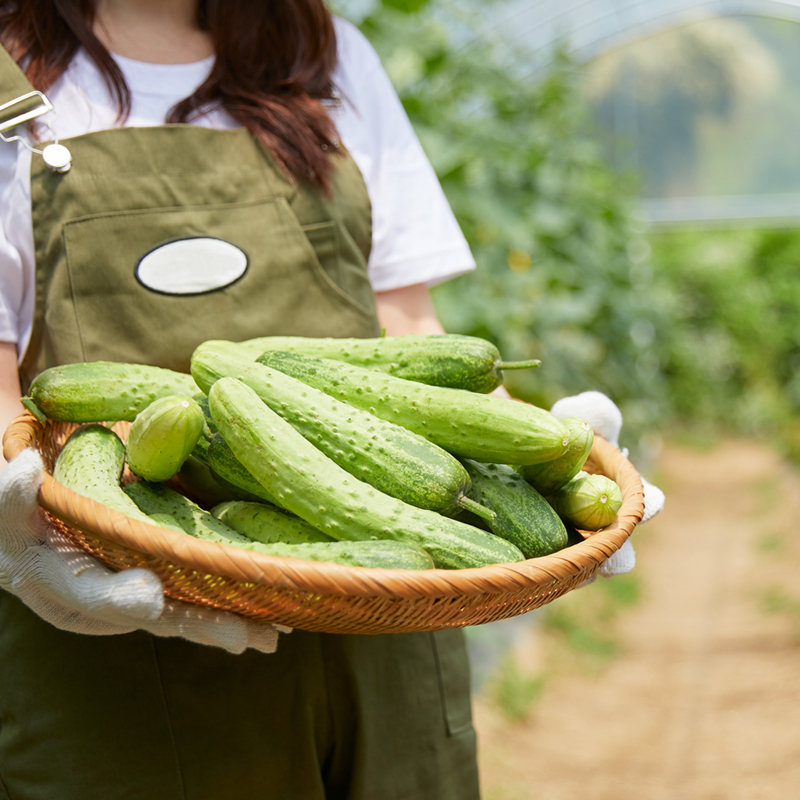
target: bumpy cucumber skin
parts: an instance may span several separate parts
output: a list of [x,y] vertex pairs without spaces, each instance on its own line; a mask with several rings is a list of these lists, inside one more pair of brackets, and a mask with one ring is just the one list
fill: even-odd
[[154,366],[103,361],[61,365],[50,368],[39,374],[30,386],[28,396],[46,417],[54,421],[87,422],[134,420],[139,413],[156,399],[170,395],[193,395],[198,389],[191,376]]
[[433,512],[413,507],[382,493],[355,478],[333,462],[261,401],[252,389],[233,378],[222,378],[212,386],[209,396],[211,412],[219,430],[237,457],[277,500],[278,504],[337,540],[393,539],[420,547],[429,553],[437,567],[448,568],[480,567],[489,564],[523,561],[522,553],[508,542]]
[[465,469],[452,455],[423,437],[335,398],[279,371],[246,359],[237,359],[228,352],[200,345],[192,356],[192,375],[205,392],[221,377],[236,377],[255,391],[258,397],[330,458],[357,478],[406,503],[450,516],[460,511],[459,500],[470,493],[470,479]]
[[268,555],[298,558],[314,561],[335,563],[347,566],[371,568],[421,570],[434,568],[434,563],[430,556],[422,549],[402,542],[390,540],[370,540],[368,541],[333,541],[313,543],[286,544],[282,543],[264,544],[254,542],[250,547]]
[[303,520],[277,508],[262,503],[239,501],[227,501],[212,508],[211,513],[225,524],[251,539],[267,544],[281,543],[294,544],[336,541],[329,536],[318,530]]
[[544,497],[530,485],[511,466],[496,464],[485,464],[465,459],[463,463],[469,472],[473,486],[473,498],[496,513],[496,518],[485,523],[493,533],[511,542],[520,549],[527,559],[548,555],[562,549],[568,545],[568,535],[564,523]]
[[195,447],[203,431],[204,420],[202,411],[195,401],[185,396],[174,395],[158,399],[137,415],[131,426],[126,443],[126,456],[131,471],[136,475],[149,481],[165,481],[172,477],[181,467]]
[[539,464],[518,466],[518,473],[539,492],[546,495],[561,487],[578,474],[588,459],[594,440],[594,434],[588,422],[580,417],[569,417],[562,420],[568,431],[570,439],[569,447],[559,458]]
[[416,548],[396,542],[341,542],[335,541],[295,544],[276,543],[266,544],[253,540],[230,527],[178,493],[163,485],[141,481],[129,484],[124,490],[143,512],[147,513],[151,523],[173,528],[177,525],[184,532],[196,538],[215,543],[235,546],[250,551],[272,556],[290,557],[341,564],[349,566],[409,569],[427,569],[433,566],[430,556]]
[[127,485],[124,490],[125,494],[134,502],[141,512],[148,515],[169,515],[189,535],[224,544],[248,544],[250,540],[225,524],[181,494],[163,484],[144,481],[136,481]]
[[75,430],[66,441],[55,462],[53,476],[55,480],[80,495],[95,500],[112,509],[138,520],[150,522],[149,518],[127,497],[120,485],[125,456],[125,448],[119,437],[111,430],[101,425],[89,424]]
[[424,385],[327,359],[318,359],[294,353],[277,351],[264,353],[257,362],[286,373],[336,398],[417,433],[457,456],[490,463],[527,464],[550,460],[561,455],[569,445],[567,429],[555,416],[537,407],[497,397],[456,389]]
[[220,478],[224,484],[231,485],[246,495],[245,499],[265,501],[274,505],[280,505],[276,499],[247,469],[237,458],[221,434],[217,432],[210,439],[205,454],[206,462],[216,476]]
[[622,504],[622,494],[618,485],[611,479],[603,475],[581,472],[570,481],[547,497],[548,501],[562,518],[580,529],[594,531],[599,530],[611,524]]
[[364,339],[345,338],[263,337],[239,343],[253,359],[268,351],[280,350],[340,361],[425,384],[457,388],[479,393],[489,393],[502,384],[501,358],[498,349],[490,342],[481,338],[454,334],[428,335],[410,335]]

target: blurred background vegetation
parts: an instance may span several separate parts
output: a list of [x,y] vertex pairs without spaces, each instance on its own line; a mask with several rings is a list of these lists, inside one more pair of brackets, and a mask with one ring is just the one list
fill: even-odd
[[[784,78],[800,73],[800,50],[785,29],[764,18],[720,18],[682,27],[578,63],[556,46],[545,65],[505,31],[485,21],[499,6],[489,0],[341,0],[336,8],[361,27],[378,51],[443,186],[478,263],[478,271],[434,288],[434,299],[447,330],[493,339],[506,359],[542,358],[541,369],[507,374],[514,394],[547,407],[560,397],[589,389],[604,391],[620,405],[625,421],[622,444],[643,460],[658,452],[660,436],[670,430],[713,436],[725,431],[771,437],[789,454],[800,458],[800,282],[797,278],[800,236],[794,225],[724,220],[743,198],[783,196],[800,185],[800,139],[785,134],[800,116],[800,83]],[[681,221],[670,202],[683,196],[729,206],[707,213],[695,203]]]

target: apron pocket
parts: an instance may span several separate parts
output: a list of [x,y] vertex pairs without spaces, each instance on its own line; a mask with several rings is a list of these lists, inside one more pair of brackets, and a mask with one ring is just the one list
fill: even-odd
[[[282,197],[255,202],[106,213],[70,221],[62,228],[67,258],[65,267],[56,269],[48,292],[45,324],[54,362],[106,360],[155,364],[186,372],[193,349],[205,339],[241,340],[265,335],[338,332],[334,325],[338,319],[345,332],[362,330],[369,313],[334,282],[322,267],[310,240]],[[172,291],[168,280],[142,279],[137,270],[154,255],[185,284],[196,266],[199,290],[193,293]],[[319,228],[311,233],[329,244],[318,243],[328,263],[336,264],[336,232]],[[216,281],[208,274],[218,257],[221,276]],[[239,266],[229,264],[232,254],[238,256]]]
[[432,633],[431,636],[440,687],[440,692],[446,726],[449,735],[454,736],[472,730],[472,720],[470,696],[470,669],[464,633],[461,629],[449,629]]

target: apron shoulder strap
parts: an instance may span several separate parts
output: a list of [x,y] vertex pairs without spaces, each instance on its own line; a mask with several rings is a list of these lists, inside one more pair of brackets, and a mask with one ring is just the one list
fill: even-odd
[[11,55],[5,48],[0,46],[0,133],[27,122],[48,111],[52,108],[44,94],[35,90]]

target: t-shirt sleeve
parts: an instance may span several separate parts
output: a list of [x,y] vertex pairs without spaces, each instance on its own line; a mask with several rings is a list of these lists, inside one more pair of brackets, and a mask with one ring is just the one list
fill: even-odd
[[421,283],[431,285],[474,269],[475,262],[432,167],[423,150],[398,97],[372,46],[354,25],[336,17],[339,62],[333,77],[335,88],[343,103],[334,116],[340,138],[362,172],[372,204],[372,249],[369,261],[369,273],[374,290],[383,291]]
[[[30,200],[24,197],[20,199],[18,182],[14,180],[14,168],[17,146],[3,143],[0,147],[0,342],[14,342],[22,351],[30,332],[30,322],[26,319],[32,315],[32,287],[24,265],[25,260],[18,247],[8,235],[9,231],[30,231],[30,221],[24,226],[24,214],[30,215]],[[32,251],[32,240],[29,247]]]

